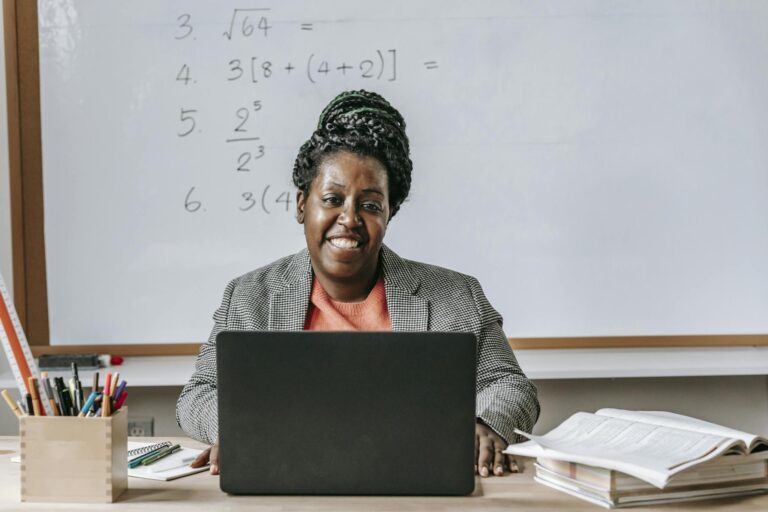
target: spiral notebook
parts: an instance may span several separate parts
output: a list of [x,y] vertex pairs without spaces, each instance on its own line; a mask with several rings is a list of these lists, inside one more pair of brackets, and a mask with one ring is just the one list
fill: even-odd
[[[128,476],[148,479],[168,481],[208,470],[208,465],[198,468],[192,468],[188,465],[204,450],[183,447],[178,451],[165,457],[152,464],[128,469]],[[162,447],[171,446],[171,442],[155,443],[145,443],[128,441],[128,460]]]
[[153,444],[135,443],[137,445],[142,445],[132,449],[131,450],[129,442],[129,448],[127,453],[129,462],[137,457],[156,450],[163,448],[169,447],[173,444],[169,441],[162,442]]

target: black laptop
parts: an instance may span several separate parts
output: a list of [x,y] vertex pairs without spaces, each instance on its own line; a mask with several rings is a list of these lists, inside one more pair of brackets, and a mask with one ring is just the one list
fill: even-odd
[[466,495],[474,491],[474,448],[476,357],[476,339],[469,333],[268,332],[226,331],[217,335],[217,359],[221,490],[231,494]]

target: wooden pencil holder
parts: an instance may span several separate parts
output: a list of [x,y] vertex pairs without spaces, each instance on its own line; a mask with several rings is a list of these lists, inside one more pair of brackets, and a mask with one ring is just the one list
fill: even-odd
[[114,502],[127,487],[127,408],[123,407],[112,416],[105,418],[53,417],[25,416],[20,418],[21,480],[21,502]]

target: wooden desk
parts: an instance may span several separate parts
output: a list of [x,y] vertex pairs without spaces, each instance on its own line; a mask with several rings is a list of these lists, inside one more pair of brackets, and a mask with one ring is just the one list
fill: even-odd
[[[18,437],[2,436],[0,440],[0,511],[25,510],[107,510],[113,512],[127,510],[148,512],[204,510],[210,512],[218,510],[279,511],[399,511],[408,510],[463,511],[503,511],[507,512],[536,511],[598,511],[602,508],[548,488],[532,481],[531,461],[520,460],[524,473],[509,476],[478,479],[474,495],[467,497],[368,497],[230,496],[220,491],[217,477],[203,473],[168,482],[129,478],[129,488],[115,504],[78,504],[20,503],[19,464],[10,462],[10,458],[19,453]],[[643,512],[701,510],[762,511],[768,510],[768,494],[754,497],[696,502],[660,507],[642,507],[635,509]],[[202,447],[200,443],[184,438],[175,438],[185,446]]]

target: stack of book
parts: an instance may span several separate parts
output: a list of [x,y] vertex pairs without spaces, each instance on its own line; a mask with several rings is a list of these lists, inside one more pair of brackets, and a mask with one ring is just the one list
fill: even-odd
[[508,447],[506,453],[536,457],[536,481],[593,503],[609,508],[744,495],[768,491],[768,439],[696,419],[667,412],[603,409],[594,414],[578,412],[545,436],[535,436],[521,432],[529,441]]
[[646,504],[657,504],[698,499],[733,496],[765,491],[768,474],[768,466],[765,460],[737,460],[732,462],[723,460],[710,461],[675,475],[664,488],[660,489],[649,483],[621,472],[604,468],[546,458],[539,458],[535,465],[536,472],[535,481],[608,508]]

